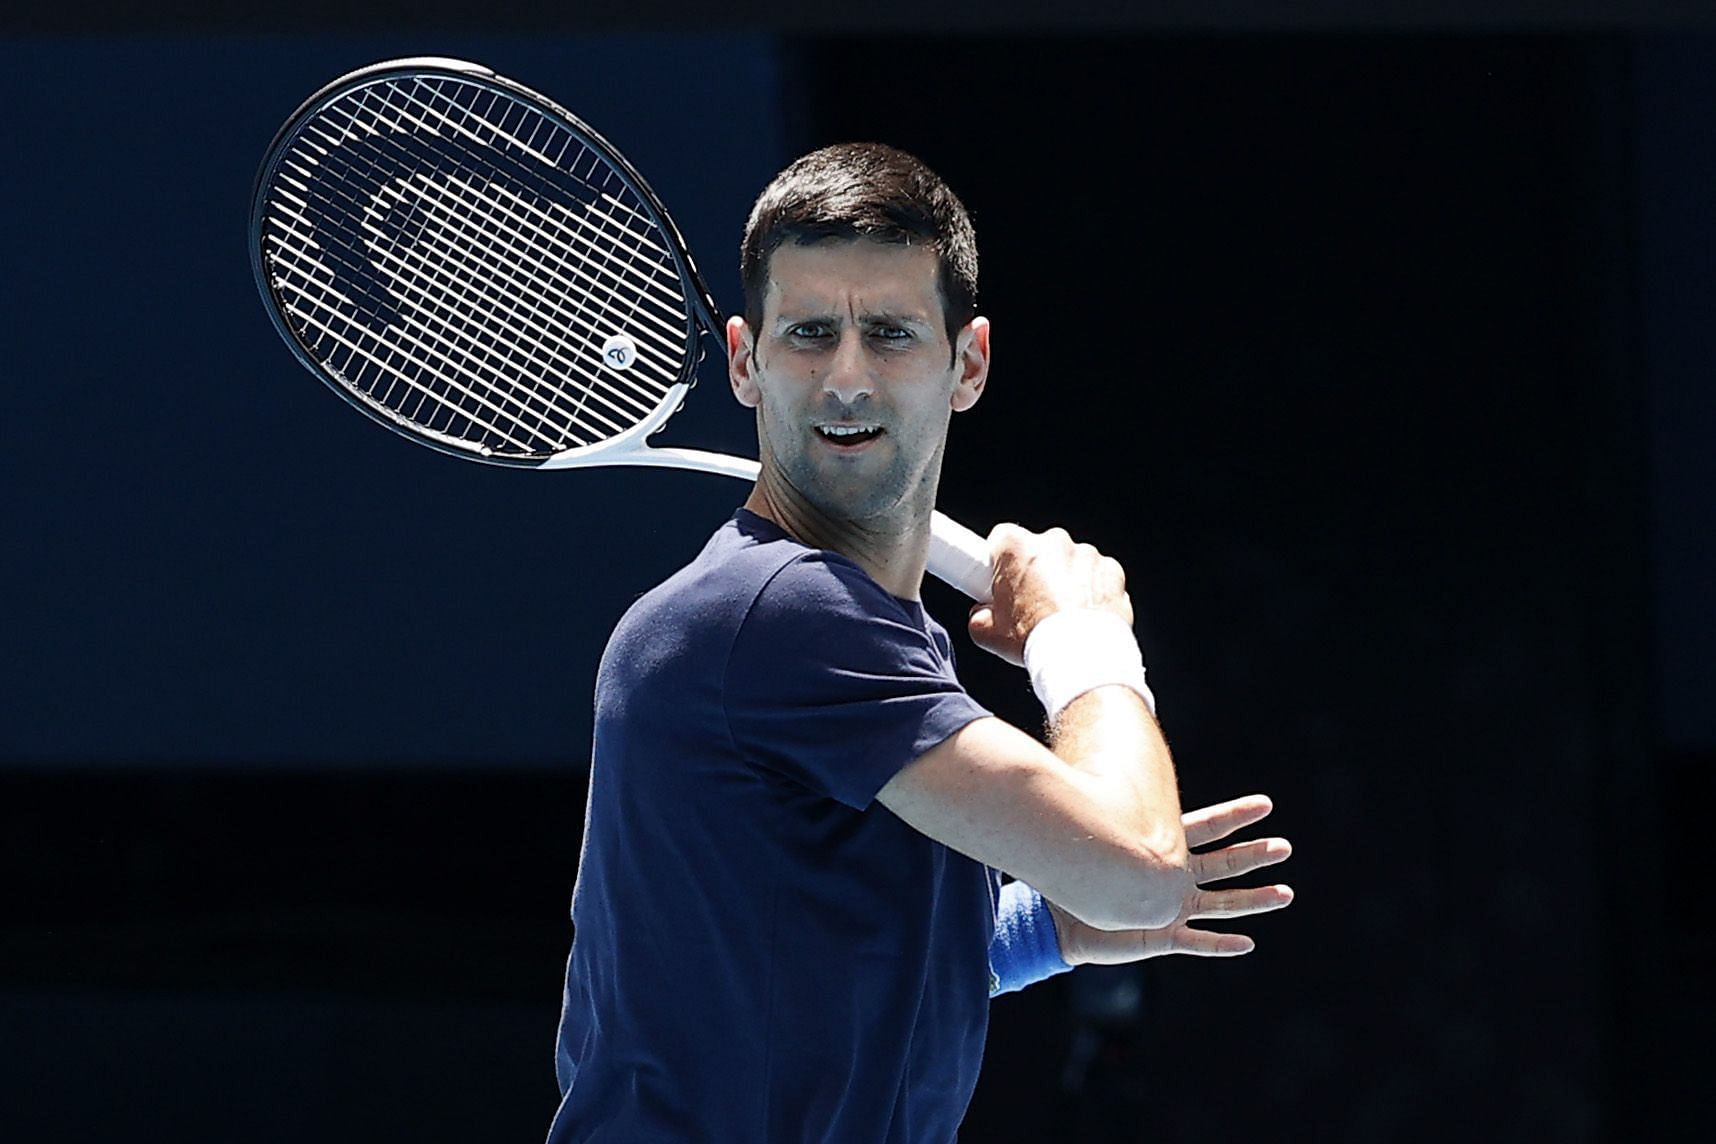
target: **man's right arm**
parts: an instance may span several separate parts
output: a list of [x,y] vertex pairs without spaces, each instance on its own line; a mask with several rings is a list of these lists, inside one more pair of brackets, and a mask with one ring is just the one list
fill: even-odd
[[[998,718],[978,719],[903,768],[877,793],[878,800],[914,828],[966,855],[1025,881],[1062,908],[1098,929],[1146,929],[1172,924],[1194,887],[1171,757],[1158,726],[1139,694],[1122,685],[1099,686],[1074,699],[1053,722],[1050,749]],[[1131,611],[1119,565],[1056,530],[1040,536],[1002,525],[991,537],[996,569],[994,603],[974,610],[971,629],[979,645],[1015,663],[1021,662],[1024,642],[1042,618],[1068,608],[1110,611],[1131,625]]]

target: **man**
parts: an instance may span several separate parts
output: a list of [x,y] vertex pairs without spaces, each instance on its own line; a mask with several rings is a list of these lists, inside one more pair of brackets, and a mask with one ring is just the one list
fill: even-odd
[[1152,715],[1120,566],[1057,531],[1037,536],[1007,525],[993,532],[994,602],[973,608],[969,628],[978,646],[1029,668],[1050,715],[1052,749],[987,713],[956,681],[949,637],[918,603],[948,421],[981,398],[989,370],[989,323],[975,313],[976,251],[970,223],[954,194],[915,159],[886,147],[850,144],[813,153],[790,166],[759,196],[742,243],[745,312],[726,327],[731,387],[756,416],[762,473],[745,504],[688,566],[638,601],[616,627],[598,673],[592,773],[558,1057],[563,1098],[550,1141],[952,1141],[977,1080],[990,996],[1084,961],[1124,962],[1162,953],[1243,954],[1250,939],[1189,929],[1191,918],[1248,914],[1287,904],[1287,887],[1204,892],[1197,885],[1282,860],[1288,847],[1276,838],[1191,856],[1189,850],[1263,818],[1270,804],[1258,796],[1182,818],[1169,753]]

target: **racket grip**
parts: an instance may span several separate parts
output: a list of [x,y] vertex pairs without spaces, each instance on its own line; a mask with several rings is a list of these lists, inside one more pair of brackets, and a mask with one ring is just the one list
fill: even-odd
[[992,599],[992,569],[989,541],[938,511],[932,515],[928,568],[929,572],[975,601],[985,604]]

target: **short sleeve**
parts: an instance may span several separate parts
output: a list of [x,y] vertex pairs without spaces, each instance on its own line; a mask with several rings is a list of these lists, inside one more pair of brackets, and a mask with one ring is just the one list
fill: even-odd
[[888,594],[857,566],[834,554],[812,550],[793,559],[767,581],[738,628],[723,683],[724,705],[734,745],[752,764],[861,811],[898,770],[988,711],[965,693],[954,674],[951,658],[939,645],[924,614]]

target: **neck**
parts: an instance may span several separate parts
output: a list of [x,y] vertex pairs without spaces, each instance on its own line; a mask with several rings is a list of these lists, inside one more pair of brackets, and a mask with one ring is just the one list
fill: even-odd
[[797,541],[811,547],[838,552],[856,562],[882,588],[898,598],[918,601],[926,567],[936,483],[933,474],[919,495],[910,497],[894,510],[863,520],[833,517],[808,500],[766,461],[744,507],[776,524]]

